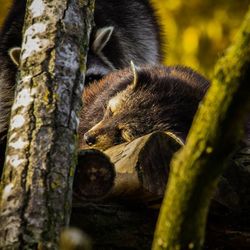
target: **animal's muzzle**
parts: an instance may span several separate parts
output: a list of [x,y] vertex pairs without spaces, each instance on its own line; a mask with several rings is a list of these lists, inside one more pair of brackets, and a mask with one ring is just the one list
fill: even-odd
[[88,132],[84,134],[84,140],[88,146],[94,146],[92,145],[96,144],[97,139],[96,136],[95,136],[92,134]]

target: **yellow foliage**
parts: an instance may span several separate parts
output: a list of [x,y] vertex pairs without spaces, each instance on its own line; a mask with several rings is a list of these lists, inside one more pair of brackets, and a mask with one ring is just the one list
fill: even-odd
[[8,0],[0,0],[0,7],[1,5],[0,12],[0,25],[2,25],[4,19],[10,6],[12,1]]
[[183,48],[186,54],[196,54],[197,52],[199,40],[199,30],[197,28],[193,27],[188,27],[184,32],[183,34],[182,43]]
[[164,63],[167,64],[184,64],[192,67],[204,73],[208,76],[219,56],[233,40],[236,32],[249,5],[249,0],[243,0],[239,1],[231,0],[222,0],[218,1],[214,0],[191,0],[187,1],[181,0],[150,0],[157,11],[160,23],[162,24],[163,30],[166,35],[167,53],[166,52]]

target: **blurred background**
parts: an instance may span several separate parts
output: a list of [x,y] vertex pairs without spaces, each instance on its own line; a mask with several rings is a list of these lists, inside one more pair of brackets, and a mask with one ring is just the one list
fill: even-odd
[[[250,0],[169,0],[151,0],[151,1],[157,12],[165,37],[165,45],[164,63],[168,65],[179,64],[185,64],[201,72],[207,76],[211,76],[212,70],[215,63],[218,58],[228,46],[234,40],[237,29],[238,29],[250,2]],[[1,25],[11,3],[11,0],[0,0],[0,23]]]
[[234,40],[236,32],[248,8],[250,1],[248,0],[163,0],[151,0],[154,5],[157,9],[160,20],[167,38],[167,52],[165,58],[165,64],[185,64],[201,72],[207,76],[211,76],[215,62],[220,57],[223,52]]

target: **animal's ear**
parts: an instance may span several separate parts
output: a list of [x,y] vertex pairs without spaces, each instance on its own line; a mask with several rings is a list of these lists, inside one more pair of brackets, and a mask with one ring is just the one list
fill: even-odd
[[181,146],[182,146],[186,143],[184,143],[184,139],[180,136],[175,134],[175,133],[167,131],[164,132],[167,134],[167,135],[175,140],[175,142]]
[[14,47],[10,49],[9,50],[8,52],[11,59],[13,63],[19,67],[20,65],[20,58],[21,48],[19,47]]
[[137,88],[136,87],[138,83],[138,75],[136,70],[136,66],[134,64],[132,60],[130,63],[130,65],[133,75],[133,79],[132,86],[133,88]]
[[109,41],[114,30],[114,27],[112,26],[109,26],[101,28],[96,31],[95,38],[92,47],[93,51],[98,54],[98,53],[102,51],[105,46],[106,46]]

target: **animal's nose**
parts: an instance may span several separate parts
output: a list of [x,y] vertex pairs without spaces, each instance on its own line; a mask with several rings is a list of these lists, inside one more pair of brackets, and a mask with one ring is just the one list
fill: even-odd
[[96,142],[96,137],[95,136],[90,134],[91,133],[85,133],[84,136],[84,140],[87,144],[87,145],[91,146],[95,144]]

